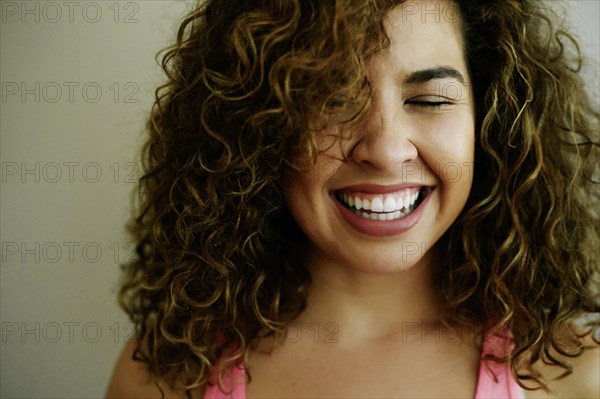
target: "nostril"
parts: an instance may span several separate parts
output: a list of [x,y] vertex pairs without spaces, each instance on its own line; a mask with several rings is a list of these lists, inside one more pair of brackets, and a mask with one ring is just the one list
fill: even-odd
[[344,161],[349,161],[353,158],[354,152],[360,141],[357,141],[352,147],[348,153],[345,157]]
[[360,138],[350,149],[345,157],[345,160],[367,166],[372,166],[380,170],[392,172],[398,168],[398,165],[416,162],[419,157],[419,151],[417,146],[408,135],[396,135],[388,133],[380,134],[367,134]]

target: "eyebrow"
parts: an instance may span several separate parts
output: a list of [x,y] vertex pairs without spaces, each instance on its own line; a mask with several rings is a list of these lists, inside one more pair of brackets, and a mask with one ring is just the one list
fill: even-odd
[[445,66],[438,67],[420,70],[410,73],[403,81],[404,84],[422,84],[434,79],[447,78],[453,78],[457,80],[464,85],[465,83],[465,79],[463,75],[456,69],[452,67]]

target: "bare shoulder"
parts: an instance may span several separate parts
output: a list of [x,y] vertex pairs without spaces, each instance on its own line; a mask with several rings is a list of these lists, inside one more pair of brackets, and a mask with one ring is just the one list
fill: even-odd
[[[111,380],[106,391],[106,399],[159,399],[164,397],[166,399],[187,399],[185,392],[172,389],[166,382],[162,381],[155,382],[148,371],[144,362],[133,360],[133,354],[136,344],[134,343],[128,343],[123,349],[116,363]],[[195,392],[192,396],[194,399],[203,397],[199,392]]]
[[568,359],[573,367],[573,373],[566,377],[561,379],[554,379],[561,373],[557,367],[551,367],[540,362],[534,365],[536,369],[550,380],[549,387],[553,394],[544,393],[540,390],[534,391],[526,391],[525,395],[527,399],[566,398],[578,398],[582,399],[593,398],[600,398],[600,346],[593,340],[591,336],[587,336],[584,341],[585,351],[579,357],[572,359]]

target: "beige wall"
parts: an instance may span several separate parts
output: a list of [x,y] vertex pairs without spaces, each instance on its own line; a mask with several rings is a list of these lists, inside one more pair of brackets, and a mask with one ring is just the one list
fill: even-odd
[[[102,396],[117,353],[132,327],[115,303],[119,264],[130,255],[132,248],[126,237],[123,225],[128,216],[129,196],[137,170],[134,160],[145,118],[151,104],[154,89],[161,77],[153,57],[173,36],[176,21],[188,3],[181,1],[26,1],[1,1],[1,18],[1,162],[1,319],[0,388],[2,397],[43,398],[54,397],[97,398]],[[33,12],[23,15],[25,9]]]
[[[160,75],[153,56],[173,37],[177,19],[191,3],[182,1],[1,1],[0,66],[2,89],[0,124],[0,149],[2,172],[0,203],[1,242],[0,319],[2,331],[0,355],[0,397],[23,398],[98,398],[102,396],[117,353],[131,330],[131,326],[116,305],[115,293],[118,276],[118,263],[125,260],[133,248],[124,235],[123,224],[128,216],[129,196],[137,170],[134,156],[140,142],[140,133]],[[598,59],[598,25],[599,3],[595,1],[570,1],[574,26],[582,31],[588,52]],[[589,85],[598,85],[598,72],[595,68]]]

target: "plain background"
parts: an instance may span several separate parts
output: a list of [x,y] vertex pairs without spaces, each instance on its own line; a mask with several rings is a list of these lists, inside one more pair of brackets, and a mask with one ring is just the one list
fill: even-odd
[[[0,78],[2,85],[0,123],[1,190],[0,229],[1,234],[0,303],[1,344],[0,351],[0,397],[5,398],[99,398],[103,396],[117,354],[132,331],[132,325],[115,303],[120,264],[131,257],[133,244],[128,241],[123,227],[130,211],[130,196],[140,172],[136,160],[145,121],[152,103],[154,90],[162,80],[161,70],[154,61],[155,54],[173,40],[180,18],[194,3],[185,1],[1,1],[0,54]],[[567,1],[572,28],[581,35],[585,51],[593,62],[585,67],[590,87],[597,94],[599,77],[598,67],[600,2],[592,1]]]

